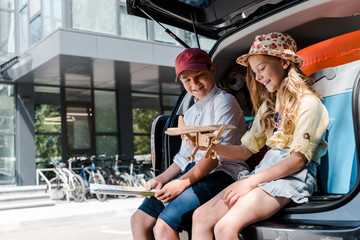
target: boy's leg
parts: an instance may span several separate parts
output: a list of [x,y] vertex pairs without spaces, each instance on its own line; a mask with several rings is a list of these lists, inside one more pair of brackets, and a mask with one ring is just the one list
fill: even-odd
[[175,240],[179,239],[179,232],[173,229],[165,222],[161,219],[159,218],[156,223],[155,227],[155,231],[156,239],[159,240]]
[[252,223],[260,221],[269,218],[277,212],[292,200],[282,197],[273,197],[264,191],[260,188],[256,188],[239,199],[231,208],[215,225],[214,230],[214,234],[216,239],[220,236],[224,239],[238,239],[238,234],[247,226]]
[[165,207],[163,203],[155,198],[145,198],[143,202],[140,206],[138,210],[137,209],[131,218],[131,227],[134,240],[141,239],[154,239],[153,229],[156,223],[158,215],[163,211]]
[[155,226],[156,220],[156,219],[150,216],[144,212],[138,209],[137,209],[133,215],[131,217],[131,225],[132,235],[134,240],[146,239],[147,240],[154,240],[153,227]]

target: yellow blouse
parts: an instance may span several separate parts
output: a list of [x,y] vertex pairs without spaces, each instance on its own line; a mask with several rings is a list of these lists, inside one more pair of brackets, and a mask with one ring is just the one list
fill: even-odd
[[257,153],[266,143],[267,147],[281,149],[290,148],[291,152],[299,152],[305,155],[309,162],[312,161],[320,165],[320,157],[326,153],[327,145],[326,141],[324,140],[325,132],[329,122],[329,118],[327,110],[319,98],[313,95],[306,95],[302,97],[300,105],[295,117],[295,129],[293,134],[285,134],[283,131],[279,130],[273,133],[273,129],[266,129],[260,124],[260,120],[266,109],[265,103],[261,105],[255,118],[252,126],[250,130],[246,132],[241,141],[248,149],[254,153]]

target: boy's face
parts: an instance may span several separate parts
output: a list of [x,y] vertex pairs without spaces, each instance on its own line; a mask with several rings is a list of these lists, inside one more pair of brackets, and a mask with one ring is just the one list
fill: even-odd
[[214,79],[215,73],[215,67],[213,64],[210,69],[210,71],[207,67],[202,70],[186,70],[182,72],[179,76],[179,78],[187,92],[189,93],[200,100],[208,94],[212,88],[214,84],[213,77]]

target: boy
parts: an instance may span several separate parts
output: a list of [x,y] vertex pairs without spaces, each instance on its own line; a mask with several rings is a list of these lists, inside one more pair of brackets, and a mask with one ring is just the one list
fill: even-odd
[[[140,207],[133,215],[131,219],[131,226],[134,239],[154,239],[153,227],[155,227],[156,239],[179,239],[178,232],[185,228],[187,221],[191,221],[191,215],[193,211],[237,179],[237,173],[247,168],[246,163],[239,163],[223,158],[212,159],[204,157],[204,151],[198,151],[195,157],[194,162],[190,164],[187,160],[188,154],[192,152],[194,147],[187,138],[182,140],[180,151],[176,155],[173,162],[168,169],[158,176],[148,181],[145,186],[148,190],[154,187],[157,191],[155,198],[146,198]],[[247,131],[243,113],[236,100],[232,95],[221,90],[215,85],[214,80],[216,69],[209,56],[205,51],[195,48],[188,48],[178,55],[175,62],[176,80],[180,79],[186,91],[193,96],[195,103],[184,114],[185,125],[199,126],[219,124],[232,124],[238,129],[224,131],[222,144],[239,144],[241,136]]]

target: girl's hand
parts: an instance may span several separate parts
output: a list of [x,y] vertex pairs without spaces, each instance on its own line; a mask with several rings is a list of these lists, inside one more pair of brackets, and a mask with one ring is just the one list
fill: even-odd
[[164,185],[164,187],[160,190],[156,192],[155,197],[159,200],[165,203],[170,201],[172,200],[183,192],[185,189],[186,188],[182,181],[183,180],[176,179]]
[[253,184],[250,177],[246,178],[244,178],[240,180],[239,180],[232,184],[224,190],[224,200],[230,205],[231,205],[235,204],[238,199],[244,196],[252,190],[256,188],[257,186],[257,184]]
[[189,145],[190,147],[194,148],[197,146],[185,135],[181,135],[181,139],[186,141]]

